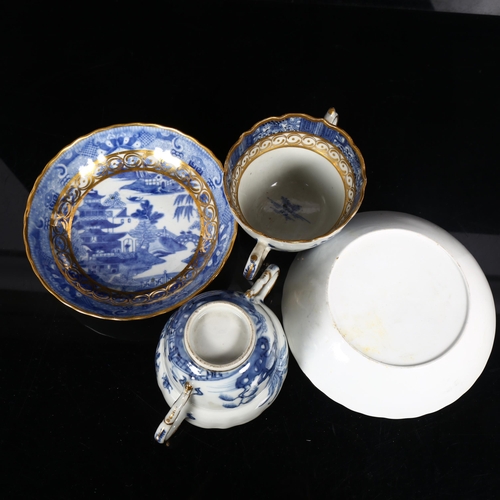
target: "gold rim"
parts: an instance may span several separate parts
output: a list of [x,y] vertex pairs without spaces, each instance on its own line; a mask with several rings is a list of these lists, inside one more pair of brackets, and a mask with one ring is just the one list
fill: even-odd
[[233,237],[229,243],[227,251],[225,255],[211,277],[198,289],[181,301],[171,306],[156,312],[145,315],[121,317],[107,316],[91,312],[69,302],[54,291],[44,279],[39,272],[32,257],[31,250],[28,239],[28,221],[32,204],[40,184],[43,178],[58,159],[77,144],[99,133],[110,130],[128,127],[150,127],[173,132],[193,142],[206,152],[214,161],[223,174],[225,169],[212,151],[190,136],[174,128],[148,123],[134,122],[126,124],[118,124],[98,129],[90,133],[80,137],[64,148],[48,162],[36,179],[28,198],[26,207],[23,218],[23,239],[27,256],[33,271],[47,291],[68,307],[78,312],[95,318],[116,321],[131,321],[151,318],[171,311],[181,306],[190,300],[194,296],[204,290],[220,273],[231,253],[236,239],[238,228],[237,220],[234,221],[234,226]]
[[[273,150],[296,147],[306,149],[311,152],[317,154],[329,162],[335,169],[341,178],[344,194],[344,202],[340,215],[334,224],[327,232],[315,237],[311,239],[289,240],[285,240],[273,237],[273,240],[292,243],[313,241],[324,237],[339,227],[341,227],[345,220],[342,216],[345,212],[349,204],[354,197],[355,187],[349,186],[345,178],[351,178],[351,183],[355,182],[354,176],[351,171],[349,174],[343,174],[339,164],[341,162],[348,163],[341,151],[335,146],[329,143],[329,148],[337,153],[341,158],[340,162],[327,155],[321,149],[304,145],[302,141],[299,145],[295,143],[287,144],[272,145],[254,155],[244,166],[240,168],[241,171],[237,174],[236,187],[231,190],[231,195],[230,206],[233,201],[235,206],[234,209],[240,219],[255,232],[268,238],[268,236],[254,228],[247,220],[243,213],[239,204],[235,198],[236,194],[239,190],[240,183],[245,172],[255,160]],[[328,141],[308,133],[300,132],[284,132],[269,136],[272,138],[278,138],[282,137],[286,140],[296,137],[303,139],[311,138],[321,140],[325,145]],[[253,144],[252,148],[258,148],[268,141],[270,137],[265,137]],[[232,172],[237,169],[246,154],[246,151],[239,159]],[[348,197],[350,189],[352,198]]]
[[[281,243],[290,244],[315,242],[324,238],[334,233],[346,225],[352,219],[359,209],[363,201],[367,182],[365,162],[360,150],[354,143],[352,139],[343,129],[331,124],[322,118],[314,118],[306,114],[300,113],[289,113],[278,117],[270,117],[262,120],[257,123],[249,130],[240,135],[239,139],[232,147],[226,157],[224,164],[224,178],[223,187],[226,198],[235,217],[244,225],[248,226],[255,234]],[[358,204],[338,227],[336,222],[329,231],[322,235],[311,239],[301,240],[285,240],[271,237],[255,229],[247,223],[240,210],[233,207],[230,194],[227,189],[226,182],[226,178],[228,171],[228,163],[233,153],[246,137],[253,134],[257,129],[268,122],[277,121],[282,121],[286,119],[295,117],[300,118],[304,118],[309,121],[321,123],[329,128],[338,132],[345,138],[360,160],[361,174],[363,181],[360,191],[360,196]],[[275,134],[271,134],[253,144],[270,137],[292,132],[305,134],[314,137],[320,137],[307,132],[293,131],[286,131]],[[346,156],[339,150],[342,157]]]

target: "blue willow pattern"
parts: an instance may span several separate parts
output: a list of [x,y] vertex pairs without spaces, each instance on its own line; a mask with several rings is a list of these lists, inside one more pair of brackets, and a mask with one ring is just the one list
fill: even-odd
[[[47,289],[67,305],[81,312],[103,318],[122,319],[150,317],[172,309],[186,300],[212,280],[225,261],[232,247],[236,233],[236,224],[222,189],[222,167],[209,151],[192,139],[173,129],[152,125],[137,124],[112,127],[97,131],[76,141],[61,152],[48,164],[36,182],[29,199],[24,229],[29,258],[35,272]],[[139,150],[153,151],[157,148],[169,153],[172,157],[179,158],[202,177],[212,193],[218,212],[218,232],[214,251],[201,270],[187,286],[180,286],[174,282],[170,295],[166,294],[158,301],[143,303],[139,300],[134,302],[112,303],[97,300],[70,284],[56,263],[52,252],[50,236],[50,221],[60,193],[75,176],[91,162],[95,162],[99,157]],[[127,204],[140,203],[141,192],[126,199]]]
[[[265,318],[243,294],[235,292],[214,291],[201,294],[180,308],[170,319],[164,327],[157,350],[157,372],[160,368],[159,358],[168,354],[171,370],[170,374],[160,373],[163,388],[171,392],[173,388],[169,375],[181,387],[187,381],[203,381],[218,380],[223,381],[220,392],[221,407],[229,409],[236,408],[254,400],[261,385],[267,380],[267,395],[259,405],[271,404],[279,392],[287,372],[288,360],[288,349],[286,343],[278,351],[278,337],[275,330],[269,331]],[[184,331],[187,322],[194,310],[211,301],[222,301],[229,302],[243,309],[250,317],[256,328],[256,344],[250,357],[243,367],[223,372],[210,371],[199,366],[190,358],[184,346]]]
[[[218,220],[217,211],[211,193],[200,176],[186,164],[176,166],[157,158],[148,151],[138,151],[131,153],[110,155],[97,164],[91,173],[77,175],[68,183],[55,206],[50,227],[50,236],[54,258],[63,275],[82,293],[98,300],[121,305],[136,301],[138,294],[142,303],[161,299],[175,287],[177,291],[191,282],[208,261],[216,245]],[[189,228],[176,234],[173,226],[186,227],[167,220],[168,227],[157,228],[157,223],[167,215],[172,219],[194,219]],[[176,267],[168,266],[168,258],[178,252],[186,254]],[[155,212],[153,202],[159,199],[164,207],[170,206],[173,213]],[[129,195],[125,203],[121,198],[120,191],[139,194]],[[185,244],[190,242],[194,245],[190,250]],[[106,184],[110,193],[106,197]],[[102,186],[104,194],[98,194]]]

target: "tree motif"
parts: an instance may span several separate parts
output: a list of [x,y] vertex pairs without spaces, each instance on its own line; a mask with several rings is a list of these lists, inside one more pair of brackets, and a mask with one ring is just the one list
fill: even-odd
[[148,199],[141,202],[141,207],[131,214],[131,217],[139,219],[139,224],[130,233],[130,235],[138,239],[140,247],[143,249],[147,249],[150,243],[156,240],[157,236],[157,229],[155,224],[165,215],[159,212],[153,212],[153,206]]
[[149,200],[145,200],[140,203],[141,208],[136,210],[135,212],[131,214],[131,217],[136,218],[140,220],[144,220],[148,221],[153,225],[157,223],[157,222],[165,215],[159,212],[153,212],[153,206]]
[[122,208],[126,206],[126,203],[121,200],[120,195],[116,190],[115,192],[109,195],[103,200],[102,204],[111,208]]
[[186,218],[190,221],[190,219],[193,215],[194,208],[193,203],[193,198],[188,194],[181,194],[177,196],[173,204],[177,206],[176,207],[174,215],[175,218],[178,222],[181,217]]

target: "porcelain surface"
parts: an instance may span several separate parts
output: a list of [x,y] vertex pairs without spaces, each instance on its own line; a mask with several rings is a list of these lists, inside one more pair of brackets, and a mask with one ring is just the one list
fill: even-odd
[[314,247],[326,241],[343,228],[359,209],[364,195],[366,180],[364,161],[360,152],[346,133],[335,125],[337,117],[328,113],[324,120],[301,114],[291,114],[262,121],[243,135],[230,151],[225,163],[224,189],[234,215],[244,230],[258,241],[247,263],[244,274],[249,279],[253,279],[266,255],[272,249],[295,252]]
[[46,167],[36,182],[29,199],[25,216],[25,240],[28,256],[35,272],[46,288],[65,304],[80,312],[101,318],[123,320],[146,318],[174,309],[202,289],[217,275],[232,249],[236,233],[236,224],[222,189],[222,167],[211,152],[189,137],[176,130],[156,125],[129,124],[106,128],[79,139],[59,153]]
[[194,425],[206,428],[226,428],[247,422],[257,417],[275,400],[282,386],[288,370],[288,346],[283,329],[275,315],[262,301],[274,282],[277,272],[277,266],[271,266],[247,293],[220,291],[205,292],[192,299],[175,312],[163,329],[156,352],[156,371],[158,384],[171,410],[158,429],[156,436],[157,441],[163,442],[173,433],[168,427],[173,423],[178,426],[179,422],[171,422],[173,416],[187,385],[192,394],[182,402],[183,413],[181,417]]
[[414,216],[392,212],[359,213],[341,233],[321,246],[299,254],[290,268],[285,284],[282,304],[284,328],[293,354],[302,370],[317,387],[332,399],[348,408],[367,415],[390,418],[410,418],[434,412],[454,402],[469,389],[480,375],[490,355],[495,335],[495,309],[492,294],[484,274],[470,253],[449,233],[429,222]]

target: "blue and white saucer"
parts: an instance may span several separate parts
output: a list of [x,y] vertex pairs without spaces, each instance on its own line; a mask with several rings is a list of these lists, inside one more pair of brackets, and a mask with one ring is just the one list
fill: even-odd
[[222,166],[210,151],[191,138],[174,129],[155,125],[132,124],[115,126],[99,130],[79,139],[61,151],[45,168],[37,180],[28,200],[24,223],[24,236],[28,257],[36,274],[47,289],[66,305],[82,313],[105,319],[128,320],[151,317],[174,309],[207,286],[219,272],[230,254],[235,239],[237,226],[223,192],[222,181]]

